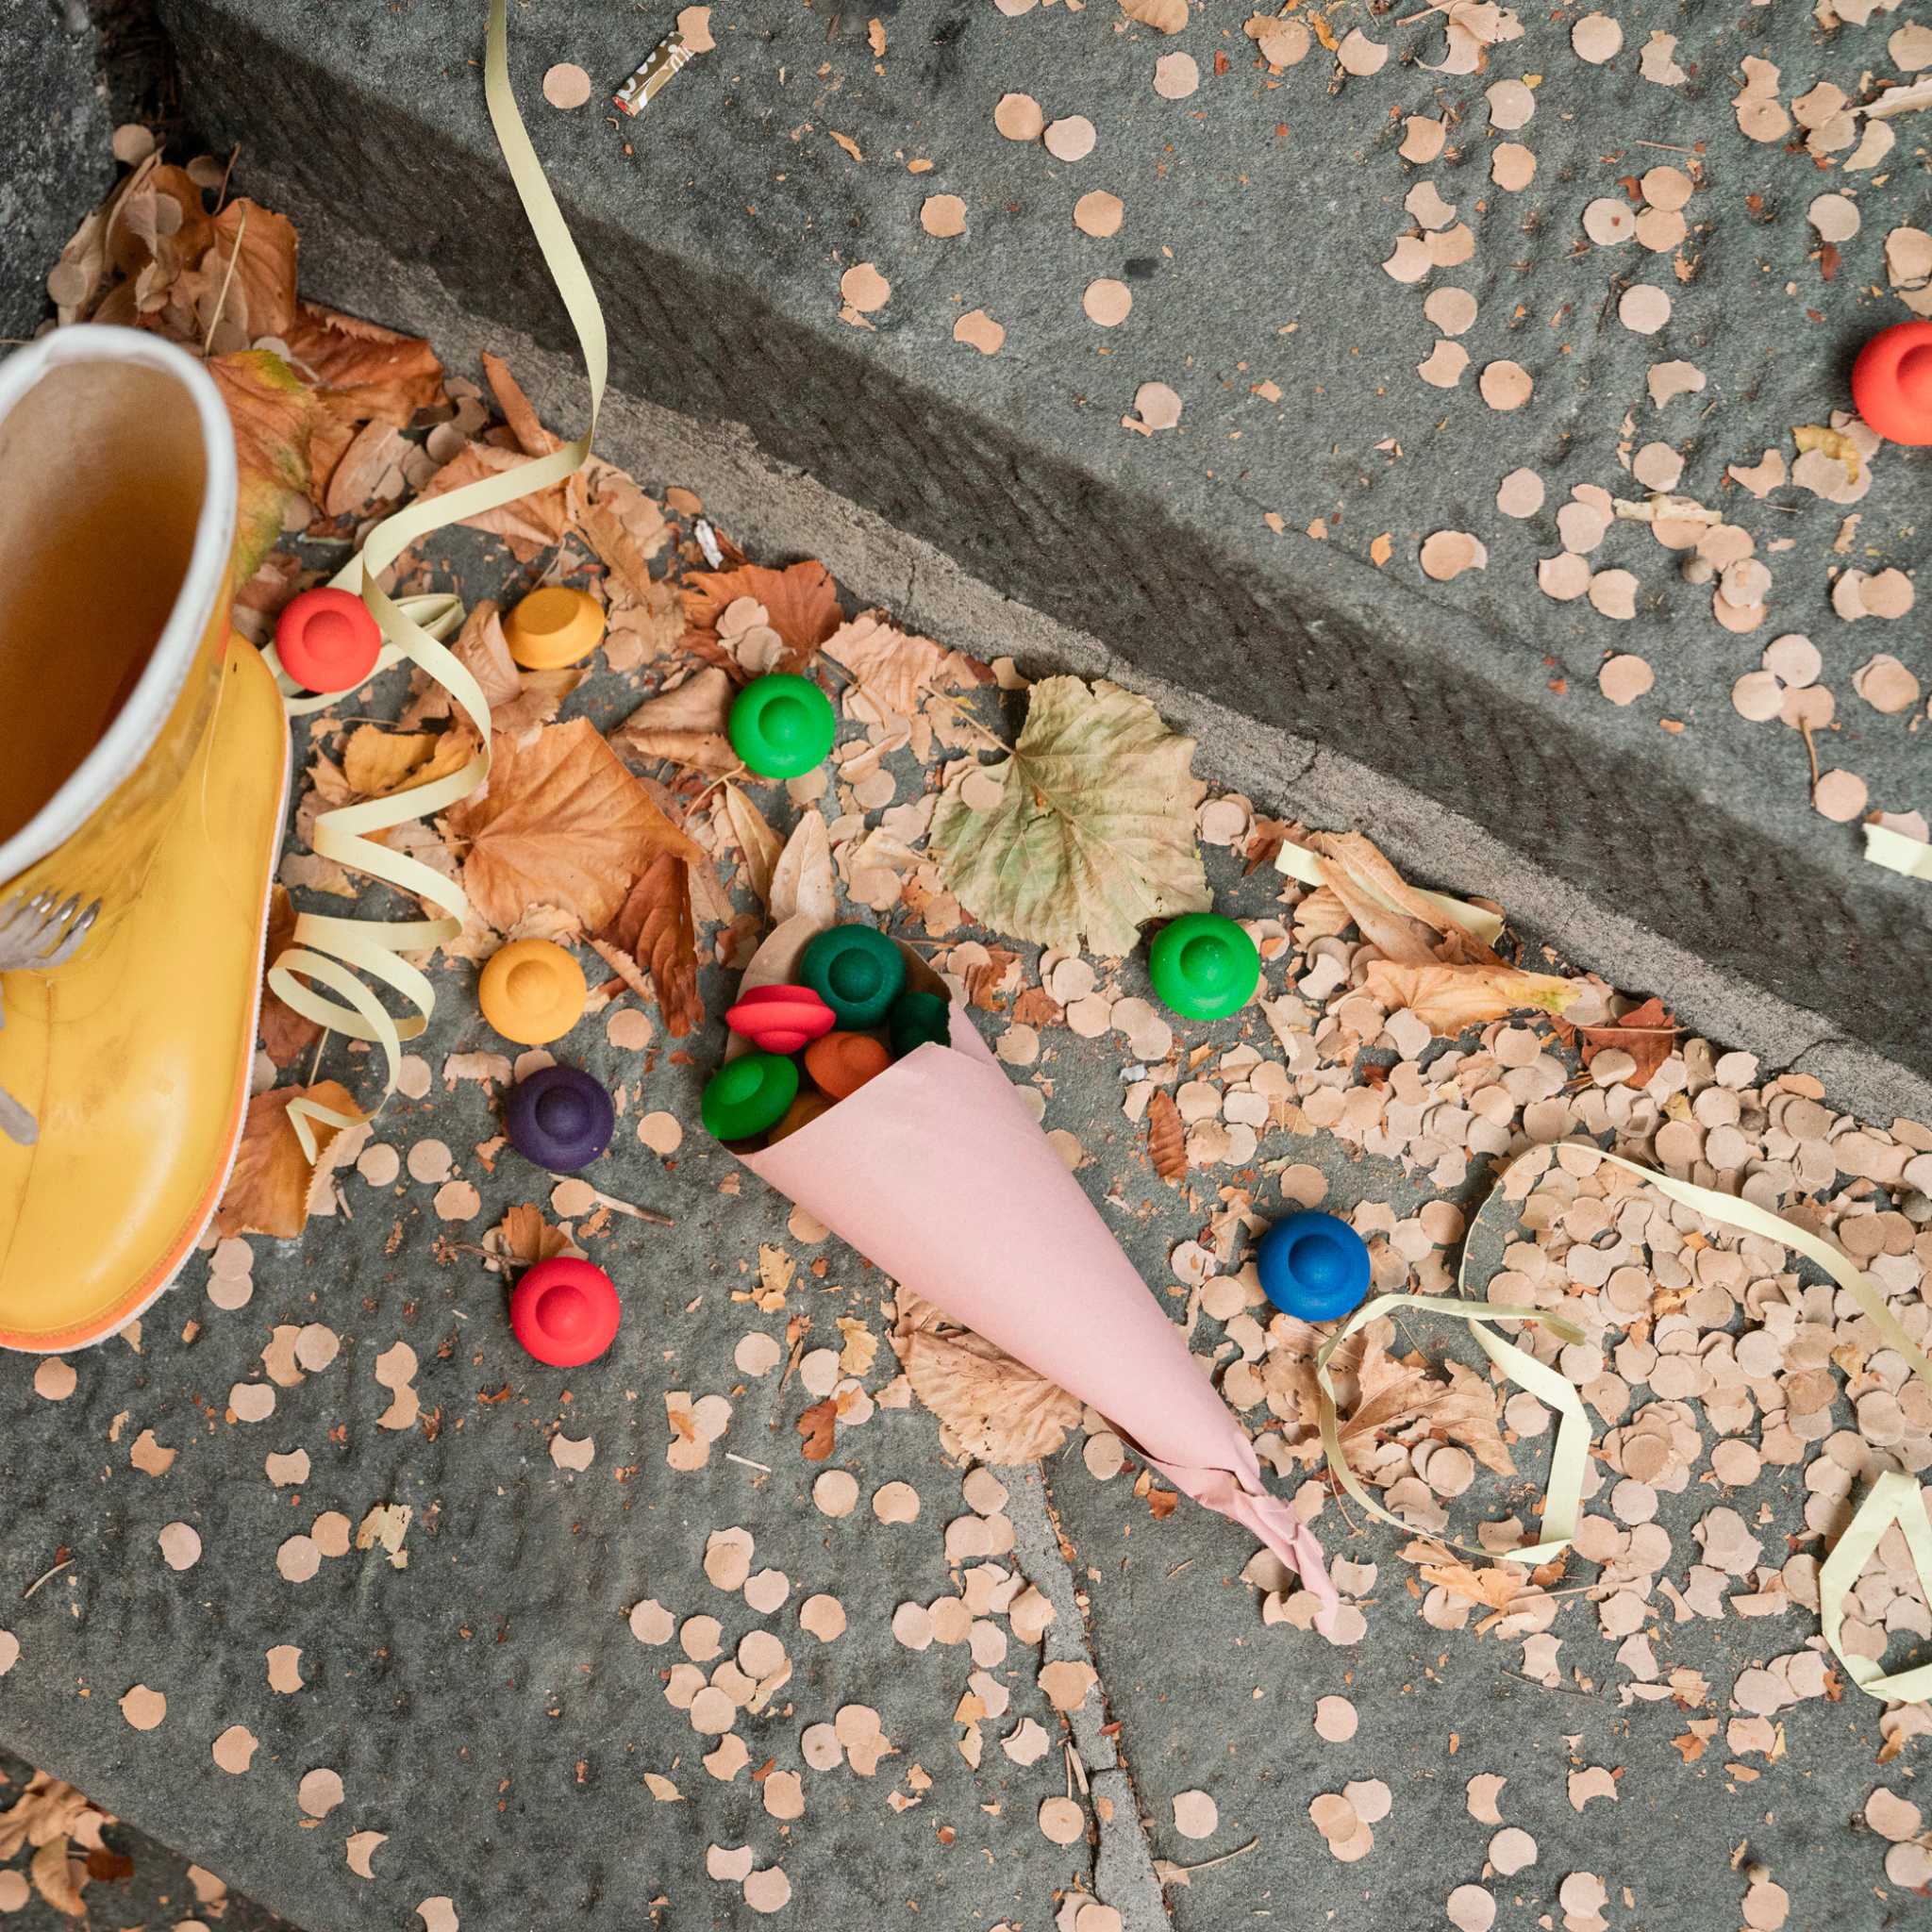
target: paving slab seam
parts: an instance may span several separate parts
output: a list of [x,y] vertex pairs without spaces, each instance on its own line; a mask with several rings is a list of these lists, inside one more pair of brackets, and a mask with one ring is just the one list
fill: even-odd
[[1013,1524],[1016,1555],[1026,1575],[1052,1603],[1056,1615],[1043,1639],[1043,1663],[1064,1660],[1087,1663],[1100,1679],[1095,1692],[1066,1717],[1093,1797],[1109,1801],[1107,1813],[1093,1807],[1098,1840],[1092,1879],[1096,1901],[1120,1912],[1124,1932],[1172,1932],[1141,1802],[1116,1739],[1108,1732],[1107,1682],[1084,1607],[1082,1592],[1065,1551],[1070,1548],[1049,1497],[1051,1458],[1044,1458],[1009,1484],[1008,1514]]

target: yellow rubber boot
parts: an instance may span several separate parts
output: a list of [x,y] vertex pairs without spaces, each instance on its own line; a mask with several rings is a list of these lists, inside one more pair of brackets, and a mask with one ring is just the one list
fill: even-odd
[[0,364],[0,934],[23,901],[100,906],[71,955],[48,970],[0,971],[0,1087],[14,1108],[0,1116],[0,1347],[67,1350],[105,1338],[142,1310],[174,1276],[206,1227],[226,1181],[246,1108],[268,899],[286,794],[290,741],[280,694],[259,655],[227,625],[237,484],[232,429],[213,381],[185,352],[140,331],[88,325],[59,329]]

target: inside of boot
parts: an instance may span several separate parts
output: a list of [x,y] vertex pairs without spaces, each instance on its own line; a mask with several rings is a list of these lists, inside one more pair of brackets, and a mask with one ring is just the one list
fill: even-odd
[[205,483],[204,456],[195,408],[185,389],[163,371],[129,362],[86,360],[52,368],[0,422],[0,474],[9,480],[0,498],[0,843],[29,824],[86,758],[132,693],[158,641],[190,563]]

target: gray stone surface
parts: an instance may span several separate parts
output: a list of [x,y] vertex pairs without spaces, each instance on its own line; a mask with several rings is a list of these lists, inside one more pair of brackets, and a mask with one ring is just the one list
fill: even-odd
[[[204,1912],[220,1921],[221,1932],[280,1932],[287,1923],[240,1894],[218,1890],[205,1872],[198,1873],[203,1890],[209,1891],[215,1909],[201,1898],[191,1859],[121,1822],[105,1828],[101,1840],[116,1862],[91,1875],[84,1895],[92,1923],[122,1927],[173,1927]],[[35,1891],[25,1906],[10,1908],[7,1921],[10,1932],[54,1932],[75,1923]],[[36,1768],[0,1749],[0,1818],[23,1797]],[[1,1870],[25,1884],[30,1847]],[[131,1859],[132,1871],[122,1872],[117,1860]]]
[[8,110],[0,118],[0,336],[27,337],[49,312],[44,278],[81,219],[99,202],[117,171],[108,146],[113,125],[96,71],[96,33],[91,25],[75,25],[60,0],[12,0],[0,13],[0,71],[7,78]]
[[[1075,1448],[1010,1478],[1015,1563],[1059,1609],[1040,1652],[1016,1641],[996,1674],[1013,1696],[974,1775],[955,1749],[969,1662],[958,1648],[906,1652],[887,1633],[894,1606],[953,1591],[943,1525],[965,1508],[929,1413],[889,1409],[841,1434],[835,1462],[858,1477],[859,1511],[840,1522],[816,1512],[793,1425],[807,1395],[733,1372],[738,1337],[810,1314],[815,1343],[842,1313],[877,1323],[881,1278],[834,1241],[801,1251],[826,1263],[766,1315],[735,1302],[768,1242],[799,1252],[784,1205],[696,1132],[662,1164],[625,1131],[594,1177],[608,1192],[675,1216],[672,1230],[616,1218],[592,1251],[624,1285],[627,1319],[608,1360],[560,1375],[518,1354],[475,1235],[550,1183],[505,1153],[491,1173],[470,1150],[499,1131],[484,1090],[469,1080],[388,1112],[383,1141],[443,1140],[483,1200],[468,1224],[439,1222],[430,1185],[346,1183],[345,1209],[294,1243],[255,1242],[253,1299],[232,1313],[209,1302],[203,1260],[126,1341],[75,1357],[78,1389],[58,1407],[35,1394],[29,1359],[0,1356],[0,1620],[21,1647],[0,1688],[0,1738],[312,1932],[409,1926],[421,1900],[449,1895],[469,1932],[758,1924],[705,1869],[706,1846],[748,1844],[792,1881],[791,1924],[1044,1930],[1069,1889],[1094,1890],[1134,1932],[1208,1932],[1251,1916],[1354,1931],[1437,1924],[1449,1889],[1478,1876],[1490,1833],[1462,1809],[1463,1780],[1485,1770],[1511,1777],[1503,1815],[1539,1837],[1541,1863],[1501,1887],[1503,1932],[1530,1932],[1574,1870],[1607,1877],[1619,1932],[1709,1932],[1742,1894],[1728,1860],[1741,1843],[1791,1891],[1795,1925],[1906,1924],[1924,1905],[1882,1882],[1882,1845],[1855,1821],[1874,1782],[1879,1707],[1853,1694],[1786,1712],[1790,1754],[1752,1784],[1728,1774],[1721,1732],[1703,1766],[1684,1768],[1671,1743],[1690,1714],[1669,1702],[1624,1707],[1611,1652],[1581,1591],[1564,1601],[1560,1689],[1523,1681],[1519,1647],[1422,1624],[1391,1535],[1329,1508],[1321,1526],[1335,1554],[1382,1565],[1363,1643],[1348,1651],[1259,1618],[1245,1533],[1186,1504],[1158,1524],[1124,1480],[1095,1483]],[[869,1783],[841,1769],[805,1775],[806,1815],[789,1828],[766,1816],[744,1774],[727,1787],[701,1770],[702,1742],[659,1693],[678,1647],[641,1648],[625,1619],[641,1596],[721,1620],[726,1650],[753,1627],[780,1633],[795,1671],[766,1716],[741,1720],[754,1766],[799,1767],[799,1732],[851,1701],[875,1707],[897,1752]],[[1120,1109],[1121,1047],[1052,1033],[1045,1124],[1074,1129],[1092,1155],[1081,1179],[1148,1282],[1173,1286],[1168,1255],[1218,1208],[1209,1175],[1182,1191],[1156,1182]],[[1658,1662],[1706,1670],[1719,1717],[1738,1670],[1804,1643],[1811,1623],[1799,1611],[1658,1631]],[[618,1053],[593,1019],[571,1038],[571,1058],[691,1123],[717,1021],[682,1055]],[[312,1581],[284,1582],[275,1552],[327,1509],[355,1523],[385,1502],[414,1511],[400,1571],[378,1550],[325,1560]],[[249,1426],[227,1418],[233,1385],[258,1380],[273,1327],[314,1322],[341,1333],[342,1352]],[[1309,1797],[1370,1776],[1390,1784],[1395,1807],[1363,1865],[1335,1864],[1307,1822]],[[1337,1206],[1419,1198],[1392,1163],[1352,1159],[1333,1138],[1269,1136],[1261,1158],[1319,1162]],[[792,1586],[780,1612],[760,1617],[705,1579],[705,1537],[741,1524]],[[664,1391],[729,1392],[732,1424],[699,1474],[667,1471]],[[497,1048],[460,970],[447,972],[424,1058]],[[1058,1850],[1032,1824],[1041,1801],[1066,1790],[1071,1744],[1092,1785],[1092,1840]],[[423,1424],[387,1432],[374,1361],[400,1338],[416,1353]],[[1732,1500],[1774,1540],[1803,1525],[1802,1473],[1774,1470]],[[1062,1726],[1034,1684],[1045,1659],[1091,1660],[1100,1699]],[[1561,1778],[1590,1762],[1623,1768],[1619,1801],[1572,1812]],[[1363,1727],[1348,1747],[1320,1745],[1308,1726],[1316,1696],[1352,1696]],[[1220,904],[1258,913],[1275,883],[1209,855]],[[847,1605],[847,1634],[824,1647],[797,1628],[802,1598],[824,1590]],[[1199,1845],[1174,1834],[1172,1799],[1193,1788],[1217,1797],[1221,1828]],[[881,1528],[864,1500],[892,1478],[918,1487],[918,1522]],[[298,1808],[299,1781],[318,1767],[341,1774],[345,1801],[317,1824]],[[212,1740],[239,1722],[260,1740],[250,1771],[232,1778],[210,1760]],[[1046,1725],[1053,1752],[1022,1770],[997,1745],[1022,1714]],[[1256,1846],[1160,1897],[1150,1859],[1198,1860]],[[117,1707],[137,1682],[166,1693],[166,1721],[137,1734]],[[197,1529],[202,1558],[178,1574],[157,1553],[169,1522]],[[1663,1501],[1683,1569],[1704,1488]],[[1268,1039],[1254,1014],[1188,1031],[1189,1044]],[[300,1645],[302,1691],[269,1690],[266,1650]],[[312,1460],[306,1483],[272,1488],[263,1458],[302,1447]],[[568,1474],[547,1454],[556,1432],[596,1442],[590,1469]],[[383,1831],[371,1882],[348,1873],[346,1838]],[[178,1457],[158,1478],[129,1465],[144,1430]],[[654,1803],[643,1773],[672,1776],[684,1802]],[[23,1602],[23,1590],[65,1555],[72,1563]],[[1460,1352],[1423,1322],[1411,1339]],[[321,1071],[354,1072],[337,1041]]]
[[[1804,156],[1742,141],[1727,105],[1745,52],[1780,61],[1787,92],[1883,71],[1890,14],[1825,35],[1807,10],[1624,7],[1625,51],[1611,67],[1587,68],[1568,49],[1567,22],[1538,19],[1478,76],[1436,76],[1437,28],[1362,14],[1398,51],[1382,74],[1333,89],[1320,50],[1271,87],[1230,12],[1162,42],[1100,4],[1005,19],[984,5],[883,22],[889,49],[874,68],[863,13],[760,1],[716,11],[720,48],[673,83],[642,124],[542,108],[536,83],[554,60],[580,62],[601,91],[625,75],[669,20],[553,5],[517,8],[512,65],[609,311],[620,382],[694,417],[747,423],[761,446],[1152,673],[1357,758],[1641,924],[1924,1072],[1928,916],[1924,891],[1861,863],[1856,832],[1811,813],[1802,745],[1732,712],[1728,687],[1784,629],[1815,634],[1840,705],[1823,757],[1866,776],[1875,807],[1924,807],[1919,740],[1851,697],[1849,673],[1878,648],[1923,662],[1921,625],[1843,626],[1825,602],[1836,509],[1795,491],[1757,506],[1721,477],[1840,404],[1857,342],[1904,310],[1883,292],[1883,233],[1925,214],[1920,170],[1859,177],[1864,224],[1834,281],[1822,278],[1805,209],[1828,179]],[[197,114],[214,139],[243,138],[258,182],[310,232],[346,227],[425,266],[461,304],[558,343],[563,324],[531,258],[498,243],[518,226],[479,107],[478,24],[458,10],[365,4],[338,9],[326,41],[295,0],[170,7]],[[1616,461],[1624,419],[1686,454],[1685,488],[1736,514],[1773,562],[1772,619],[1749,639],[1730,636],[1644,534],[1620,527],[1594,558],[1639,572],[1640,617],[1623,625],[1537,591],[1534,560],[1557,549],[1550,510],[1575,482],[1637,493]],[[1471,219],[1480,246],[1452,281],[1480,297],[1473,364],[1511,355],[1538,379],[1536,399],[1512,417],[1415,378],[1435,333],[1378,266],[1406,225],[1402,197],[1425,175]],[[1680,285],[1666,257],[1583,250],[1579,210],[1627,175],[1696,147],[1705,176]],[[1932,465],[1889,450],[1857,538],[1870,563],[1921,560]],[[1514,198],[1489,185],[1483,87],[1520,72],[1540,73],[1536,185]],[[992,103],[1019,87],[1097,125],[1096,153],[1072,167],[992,133]],[[1423,536],[1471,528],[1491,545],[1488,572],[1436,587],[1414,565]],[[1394,155],[1402,112],[1457,112],[1456,163],[1417,172]],[[1610,650],[1639,650],[1658,667],[1657,691],[1620,712],[1596,696],[1596,667]],[[1181,431],[1144,441],[1119,427],[1141,381],[1168,380],[1187,402]],[[1639,277],[1671,288],[1676,314],[1648,341],[1618,326],[1610,297]],[[838,320],[840,274],[869,259],[894,287],[872,331]],[[1545,514],[1513,526],[1491,507],[1498,477],[1526,462],[1553,487]],[[1080,315],[1080,289],[1096,275],[1123,275],[1137,296],[1125,326],[1099,332]],[[1638,77],[1635,54],[1652,28],[1675,32],[1691,84],[1667,92]],[[1093,186],[1123,194],[1127,222],[1111,242],[1076,236],[1067,212]],[[1666,356],[1704,367],[1707,391],[1655,411],[1642,377]],[[1148,85],[1156,56],[1176,47],[1201,60],[1201,93],[1166,103]],[[1007,348],[990,361],[949,339],[953,317],[976,306],[1007,325]],[[940,190],[968,200],[971,233],[947,242],[920,231],[920,201]],[[1368,542],[1388,531],[1393,556],[1376,571]]]

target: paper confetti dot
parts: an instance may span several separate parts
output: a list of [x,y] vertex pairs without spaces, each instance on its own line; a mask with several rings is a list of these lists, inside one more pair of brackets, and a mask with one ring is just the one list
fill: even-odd
[[226,1728],[212,1741],[211,1754],[217,1766],[226,1773],[238,1775],[247,1772],[258,1744],[258,1739],[243,1724],[236,1724]]
[[1532,377],[1516,362],[1505,359],[1491,362],[1484,367],[1479,379],[1479,389],[1485,402],[1496,411],[1513,411],[1529,399],[1534,388]]
[[1154,83],[1156,92],[1163,98],[1176,100],[1190,97],[1197,91],[1199,84],[1198,65],[1191,56],[1182,53],[1173,53],[1159,57],[1156,65]]
[[1535,1863],[1538,1854],[1537,1843],[1530,1834],[1518,1827],[1506,1827],[1491,1839],[1489,1848],[1489,1859],[1497,1871],[1505,1875],[1512,1875]]
[[458,1932],[459,1920],[451,1899],[445,1895],[438,1895],[424,1899],[416,1908],[418,1916],[423,1920],[425,1932]]
[[1486,568],[1488,559],[1486,547],[1470,533],[1457,531],[1439,531],[1427,538],[1421,547],[1420,563],[1424,574],[1435,581],[1450,581],[1467,570]]
[[1095,190],[1083,194],[1074,205],[1073,218],[1074,224],[1084,234],[1096,238],[1108,238],[1119,230],[1124,217],[1124,204],[1120,197],[1105,191]]
[[1056,120],[1044,128],[1044,146],[1057,159],[1069,163],[1080,160],[1092,152],[1097,138],[1093,125],[1087,117],[1077,115]]
[[1446,340],[1438,341],[1427,359],[1419,365],[1417,373],[1424,381],[1441,389],[1455,388],[1470,363],[1469,354],[1460,344]]
[[549,104],[560,109],[574,109],[583,106],[591,99],[591,82],[586,70],[573,63],[559,63],[546,70],[542,82],[542,92]]
[[1029,142],[1040,138],[1044,128],[1044,117],[1036,100],[1028,94],[1008,92],[995,106],[993,118],[997,131],[1008,140]]
[[855,265],[845,271],[841,279],[841,293],[846,305],[860,314],[870,313],[885,306],[891,295],[891,284],[873,263],[867,262]]
[[850,1514],[856,1507],[858,1493],[858,1482],[850,1473],[843,1470],[829,1470],[821,1474],[814,1483],[812,1492],[814,1504],[824,1515],[834,1518],[841,1518]]
[[332,1769],[317,1768],[305,1774],[298,1785],[297,1804],[307,1816],[321,1819],[343,1802],[344,1792],[341,1777]]
[[163,1694],[142,1684],[137,1684],[122,1696],[120,1706],[124,1718],[130,1727],[140,1731],[151,1731],[162,1722],[166,1714],[167,1701]]
[[988,356],[996,355],[1006,340],[1006,328],[982,309],[975,308],[959,317],[954,325],[953,339]]
[[1185,1838],[1198,1840],[1211,1837],[1218,1827],[1218,1808],[1214,1800],[1208,1793],[1196,1790],[1180,1791],[1173,1798],[1173,1813],[1175,1829]]
[[1672,314],[1672,300],[1660,288],[1637,283],[1625,291],[1619,302],[1619,318],[1626,328],[1641,335],[1651,335],[1663,327]]
[[1624,38],[1622,25],[1612,18],[1600,12],[1591,12],[1575,23],[1571,35],[1573,49],[1580,58],[1591,64],[1602,64],[1611,60],[1622,48]]
[[202,1553],[202,1541],[197,1531],[187,1523],[175,1522],[164,1525],[158,1534],[157,1540],[162,1557],[171,1568],[178,1572],[192,1568],[199,1559]]
[[17,1637],[9,1631],[0,1628],[0,1675],[5,1675],[13,1666],[20,1655],[20,1646]]
[[920,218],[922,226],[927,234],[941,239],[955,237],[964,233],[967,226],[967,209],[965,201],[956,194],[943,193],[927,196],[922,205]]
[[277,1550],[276,1566],[280,1574],[289,1582],[298,1584],[310,1580],[319,1571],[322,1558],[320,1550],[312,1538],[305,1534],[297,1534],[284,1541]]
[[372,1829],[351,1834],[346,1841],[345,1852],[347,1865],[356,1875],[368,1879],[374,1877],[372,1859],[376,1850],[388,1840],[388,1835]]
[[300,1672],[300,1663],[303,1653],[299,1646],[284,1644],[272,1647],[266,1653],[267,1675],[271,1689],[280,1694],[294,1694],[305,1687]]
[[657,1111],[645,1115],[639,1121],[638,1137],[641,1142],[657,1154],[666,1157],[676,1152],[684,1137],[682,1124],[673,1113]]
[[1457,1932],[1489,1932],[1497,1915],[1494,1897],[1478,1884],[1462,1884],[1451,1891],[1445,1904],[1447,1916]]
[[[1625,621],[1634,619],[1637,580],[1631,573],[1618,568],[1592,573],[1588,588],[1589,600],[1593,608],[1604,616]],[[1612,661],[1625,668],[1618,674],[1621,680],[1636,676],[1632,664],[1643,661],[1619,658]],[[1625,702],[1629,700],[1613,698],[1613,702]]]
[[1446,336],[1458,336],[1473,325],[1477,316],[1478,307],[1475,297],[1467,291],[1452,287],[1441,287],[1430,291],[1424,304],[1424,315],[1435,327]]
[[58,1357],[47,1357],[37,1365],[33,1379],[34,1391],[43,1399],[53,1402],[63,1401],[73,1394],[77,1384],[77,1375],[71,1364]]
[[1504,131],[1514,131],[1528,124],[1535,111],[1535,95],[1533,90],[1521,80],[1511,78],[1496,82],[1488,89],[1486,96],[1491,125]]
[[1151,432],[1177,427],[1183,409],[1182,398],[1168,384],[1156,381],[1141,384],[1136,391],[1134,404],[1140,425]]
[[1124,320],[1132,306],[1132,293],[1123,282],[1112,278],[1097,278],[1089,284],[1082,297],[1082,307],[1089,319],[1099,326],[1109,327],[1116,326]]
[[791,1882],[783,1871],[774,1867],[751,1873],[743,1882],[743,1897],[748,1907],[755,1911],[765,1914],[775,1913],[788,1904],[791,1895]]
[[808,1597],[800,1607],[799,1625],[821,1642],[831,1642],[843,1634],[846,1627],[846,1617],[842,1605],[838,1598],[822,1593]]
[[1840,823],[1849,823],[1863,813],[1868,802],[1868,789],[1864,780],[1856,774],[1836,768],[1822,774],[1813,792],[1813,805],[1824,817]]
[[1505,476],[1498,488],[1495,503],[1500,513],[1518,519],[1527,518],[1541,508],[1545,498],[1545,488],[1541,478],[1533,470],[1519,468]]
[[1342,1696],[1331,1695],[1319,1699],[1315,1707],[1314,1727],[1319,1737],[1330,1743],[1346,1742],[1356,1735],[1359,1720],[1357,1708],[1352,1702]]
[[1068,1796],[1048,1797],[1041,1806],[1038,1814],[1039,1829],[1048,1840],[1058,1845],[1071,1845],[1084,1837],[1086,1828],[1085,1817],[1077,1802]]

